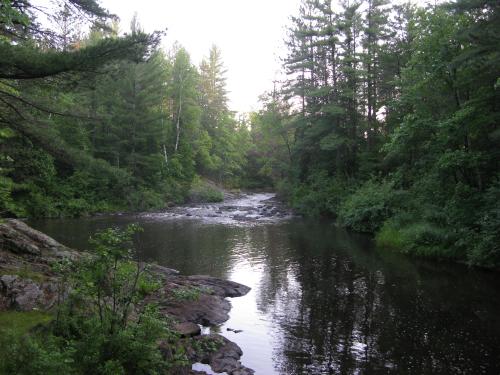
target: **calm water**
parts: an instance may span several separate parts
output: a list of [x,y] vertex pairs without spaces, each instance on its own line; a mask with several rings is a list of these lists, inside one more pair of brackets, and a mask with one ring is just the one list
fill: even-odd
[[[500,275],[447,264],[419,261],[375,250],[370,238],[346,233],[327,223],[288,219],[243,221],[233,220],[227,214],[188,216],[179,212],[175,215],[166,214],[102,217],[88,219],[50,220],[30,223],[70,246],[83,249],[87,247],[87,237],[97,229],[139,222],[145,230],[137,237],[137,247],[141,258],[177,269],[186,274],[209,274],[237,281],[253,288],[246,297],[232,299],[231,319],[222,326],[213,328],[240,345],[244,352],[242,363],[262,374],[500,374]],[[253,196],[240,203],[245,206],[261,204],[260,200],[269,197]],[[219,207],[192,207],[186,213],[202,209],[208,212],[221,212]],[[237,335],[226,328],[244,330]]]

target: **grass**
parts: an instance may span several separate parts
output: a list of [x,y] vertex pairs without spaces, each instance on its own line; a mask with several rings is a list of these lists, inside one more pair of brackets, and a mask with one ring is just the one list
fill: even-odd
[[401,252],[407,254],[431,258],[456,258],[457,256],[450,246],[448,236],[445,230],[436,226],[425,222],[407,223],[403,225],[398,225],[388,220],[377,233],[375,238],[377,247],[383,249],[387,249]]
[[213,294],[213,290],[211,288],[201,287],[182,287],[175,289],[171,290],[172,295],[175,300],[180,301],[195,301],[199,299],[201,294]]
[[403,250],[406,244],[406,242],[402,235],[401,231],[391,225],[385,224],[377,234],[375,238],[377,247],[382,248],[399,251]]
[[50,314],[45,312],[37,311],[22,312],[18,311],[5,311],[0,313],[0,334],[4,334],[5,332],[9,331],[13,333],[17,336],[23,335],[39,324],[47,324],[52,320],[53,316]]

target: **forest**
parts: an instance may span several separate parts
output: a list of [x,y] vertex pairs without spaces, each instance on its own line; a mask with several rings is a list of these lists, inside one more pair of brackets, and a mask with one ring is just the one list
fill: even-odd
[[252,135],[257,152],[250,151],[248,161],[260,176],[265,171],[282,195],[300,212],[309,216],[331,216],[342,226],[360,232],[374,233],[378,247],[395,249],[411,255],[452,260],[494,268],[500,264],[500,157],[500,5],[497,1],[465,0],[424,7],[409,4],[392,5],[386,0],[342,1],[340,10],[333,10],[329,1],[304,1],[289,30],[288,53],[283,65],[290,79],[263,98],[264,109],[252,115]]
[[[500,1],[496,0],[460,0],[422,5],[384,0],[303,0],[287,26],[281,74],[260,97],[260,109],[245,114],[231,110],[224,51],[216,45],[208,46],[202,62],[193,61],[188,50],[170,38],[168,29],[146,32],[137,14],[127,26],[95,0],[54,0],[50,9],[33,0],[0,0],[0,375],[85,375],[208,374],[194,367],[212,365],[210,373],[254,375],[253,366],[262,374],[405,373],[432,374],[497,372],[499,364],[498,273],[500,263]],[[231,314],[228,298],[243,297]],[[231,193],[239,205],[220,203]],[[203,213],[192,221],[193,211]]]
[[494,0],[467,0],[424,6],[391,3],[385,0],[342,1],[334,4],[328,0],[304,0],[290,22],[286,39],[287,55],[282,58],[286,78],[269,84],[273,88],[261,96],[262,109],[241,117],[229,109],[223,53],[217,46],[207,46],[207,57],[198,65],[192,62],[188,51],[176,43],[168,52],[161,47],[161,39],[168,39],[168,31],[145,33],[136,17],[128,27],[94,1],[73,0],[61,1],[57,10],[49,15],[30,1],[1,1],[0,23],[0,212],[3,217],[64,217],[125,210],[143,211],[183,203],[192,198],[216,202],[223,197],[207,180],[230,189],[273,189],[299,213],[309,217],[326,217],[351,230],[375,234],[378,246],[420,256],[447,259],[496,269],[500,263],[499,107],[500,103],[500,5]]

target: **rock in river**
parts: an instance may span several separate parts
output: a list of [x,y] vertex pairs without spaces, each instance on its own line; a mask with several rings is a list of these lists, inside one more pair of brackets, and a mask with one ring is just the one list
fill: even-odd
[[189,337],[196,336],[201,334],[201,330],[199,326],[199,325],[196,324],[191,322],[184,322],[182,323],[178,323],[173,326],[174,330],[182,337]]
[[[250,288],[238,283],[209,276],[201,275],[190,276],[176,275],[169,275],[164,277],[163,285],[161,289],[147,299],[147,302],[154,302],[158,304],[161,312],[169,315],[181,322],[191,322],[207,326],[222,324],[229,318],[228,314],[231,308],[231,304],[225,297],[238,297],[247,294]],[[175,298],[174,290],[190,290],[199,291],[199,294],[194,298]]]
[[191,360],[196,361],[210,365],[213,371],[218,373],[225,372],[232,375],[250,375],[254,374],[254,371],[242,365],[240,359],[243,353],[240,347],[223,336],[216,334],[212,334],[208,335],[204,335],[194,338],[198,342],[196,346],[203,348],[210,348],[210,350],[191,352]]

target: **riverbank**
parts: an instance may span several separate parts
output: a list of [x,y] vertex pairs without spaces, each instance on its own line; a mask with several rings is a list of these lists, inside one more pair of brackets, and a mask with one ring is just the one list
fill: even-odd
[[[243,352],[237,345],[221,335],[213,333],[204,336],[200,327],[210,327],[220,325],[228,319],[231,305],[227,299],[242,296],[248,293],[250,288],[241,284],[209,276],[190,276],[180,275],[177,271],[157,265],[152,265],[148,268],[161,285],[145,297],[142,306],[152,303],[158,306],[159,311],[171,321],[171,329],[179,335],[186,350],[187,357],[191,364],[199,362],[209,364],[213,371],[240,375],[253,374],[252,370],[243,366],[239,360]],[[18,220],[5,220],[0,226],[0,311],[38,312],[50,314],[56,307],[60,294],[58,290],[61,275],[57,273],[51,265],[55,262],[63,259],[76,260],[87,255],[69,248],[50,237],[32,228]],[[171,349],[166,342],[159,342],[160,349],[167,358],[172,355]],[[191,373],[202,374],[205,372],[193,371],[188,368],[181,368],[178,373]]]
[[[97,232],[111,227],[125,229],[131,224],[138,223],[143,229],[136,237],[135,248],[138,259],[177,269],[184,275],[209,275],[250,286],[251,290],[243,297],[231,299],[230,320],[209,330],[235,342],[244,353],[239,361],[259,374],[321,373],[329,371],[360,372],[367,371],[392,374],[408,373],[431,374],[444,373],[452,367],[463,373],[499,373],[500,306],[497,298],[500,282],[497,274],[450,263],[429,261],[401,255],[396,252],[377,250],[371,237],[345,231],[325,221],[271,218],[261,221],[232,219],[227,225],[222,216],[187,216],[188,211],[214,213],[218,204],[187,205],[178,216],[145,213],[102,217],[30,221],[29,225],[74,249],[83,250],[91,248],[87,238]],[[255,200],[252,206],[271,206],[265,194],[259,202],[254,194],[230,204],[238,209],[227,211],[227,215],[235,216],[240,207],[248,207],[249,199]],[[176,296],[188,299],[197,296],[196,290],[183,291]],[[194,369],[212,372],[198,362]]]

